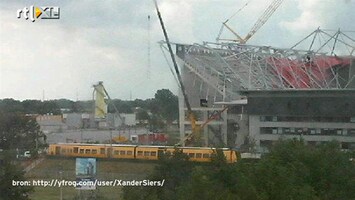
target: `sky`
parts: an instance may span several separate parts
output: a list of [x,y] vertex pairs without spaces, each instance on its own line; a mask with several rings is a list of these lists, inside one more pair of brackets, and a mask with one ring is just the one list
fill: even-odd
[[[85,0],[14,0],[10,1],[0,0],[0,99],[7,98],[13,98],[18,100],[33,99],[54,99],[65,98],[73,100],[88,100],[92,98],[92,85],[101,80],[111,97],[127,100],[152,98],[157,90],[167,88],[177,95],[178,89],[177,84],[161,51],[158,42],[164,40],[162,32],[155,10],[153,0],[107,0],[103,1]],[[158,4],[171,41],[178,43],[191,44],[206,41],[214,42],[217,36],[222,23],[245,5],[248,4],[229,21],[229,25],[241,35],[246,35],[262,13],[273,0],[158,0]],[[326,29],[351,31],[355,31],[355,0],[285,0],[265,24],[247,43],[252,44],[288,48],[319,27]],[[60,19],[39,19],[34,22],[16,17],[17,10],[32,6],[60,6]],[[223,32],[221,37],[230,38],[230,34]]]

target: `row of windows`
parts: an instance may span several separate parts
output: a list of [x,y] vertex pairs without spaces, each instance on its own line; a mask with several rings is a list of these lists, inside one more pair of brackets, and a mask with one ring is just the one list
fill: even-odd
[[[67,152],[70,153],[75,152],[73,153],[86,154],[97,154],[98,152],[98,150],[96,149],[79,149],[78,147],[74,147],[74,151],[71,150],[73,149],[68,149]],[[100,154],[105,154],[105,150],[104,148],[100,148]],[[62,149],[62,153],[65,153],[65,149]]]
[[142,155],[147,156],[154,156],[154,158],[157,154],[156,151],[137,151],[137,156],[144,156]]
[[119,150],[121,151],[118,150],[114,150],[113,154],[116,155],[133,155],[133,151],[127,151]]
[[[355,149],[355,143],[351,142],[341,142],[340,145],[341,148],[344,149]],[[261,140],[260,142],[260,146],[263,147],[269,148],[273,145],[274,145],[276,141],[265,140]],[[307,144],[310,145],[314,146],[328,143],[328,141],[308,141]]]
[[265,122],[345,122],[343,123],[355,122],[355,117],[305,117],[287,116],[260,116],[260,121]]
[[344,129],[324,128],[316,128],[318,129],[310,128],[292,128],[274,127],[262,127],[264,128],[260,128],[260,133],[263,134],[295,134],[314,135],[330,135],[355,136],[355,129]]
[[204,154],[200,153],[188,153],[189,158],[203,158],[201,157],[206,158],[210,158],[211,156],[211,154],[205,153]]
[[[68,149],[62,148],[61,151],[63,153],[71,153],[88,154],[97,154],[99,150],[95,149],[79,149],[78,147],[74,147],[74,152],[73,149]],[[184,153],[187,155],[191,158],[210,158],[211,156],[211,154],[205,153],[204,154],[200,153]],[[137,151],[137,156],[153,156],[153,157],[157,156],[157,152],[155,151]],[[113,152],[114,155],[133,155],[133,151],[115,150]],[[105,148],[100,148],[100,154],[105,154]]]
[[[87,154],[98,154],[98,150],[96,149],[79,149],[78,147],[74,147],[74,151],[71,149],[61,149],[62,153],[72,153]],[[114,150],[113,153],[115,155],[133,155],[133,151],[124,151]],[[100,148],[100,154],[104,154],[106,153],[106,149],[104,148]]]
[[[190,157],[188,158],[211,158],[211,154],[207,153],[202,153],[204,154],[200,153],[183,153],[188,156]],[[172,152],[168,151],[165,153],[172,155]]]

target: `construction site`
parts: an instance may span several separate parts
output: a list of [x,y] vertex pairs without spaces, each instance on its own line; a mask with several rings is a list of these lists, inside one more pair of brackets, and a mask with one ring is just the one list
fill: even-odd
[[[275,0],[267,8],[247,35],[243,37],[236,33],[228,24],[229,19],[222,23],[221,30],[215,42],[205,42],[201,44],[189,44],[169,43],[168,39],[160,43],[162,51],[167,59],[172,50],[177,64],[181,69],[174,74],[177,83],[181,79],[179,96],[180,138],[182,145],[186,145],[191,138],[198,138],[200,146],[226,146],[239,149],[243,151],[264,151],[277,140],[284,138],[294,138],[303,139],[309,144],[314,145],[333,140],[339,141],[344,149],[355,149],[355,58],[354,54],[355,46],[354,32],[350,31],[317,29],[289,48],[250,45],[248,41],[267,21],[270,16],[276,11],[282,0]],[[227,31],[234,37],[225,39],[222,34]],[[174,61],[167,60],[172,72]]]
[[[220,30],[205,21],[209,29],[219,30],[215,40],[195,43],[189,35],[197,23],[216,16],[206,11],[230,8],[235,2],[192,3],[188,1],[155,1],[149,3],[124,1],[98,4],[78,1],[45,7],[12,3],[7,6],[17,12],[17,17],[3,26],[13,32],[9,36],[18,34],[23,37],[11,43],[2,42],[10,50],[0,51],[5,61],[1,83],[7,83],[0,95],[5,98],[0,100],[0,193],[9,199],[166,199],[351,199],[355,196],[351,191],[354,185],[355,115],[355,30],[345,30],[335,27],[328,29],[319,27],[297,39],[294,44],[284,47],[265,45],[268,39],[276,41],[286,34],[291,38],[297,34],[272,32],[270,36],[259,34],[263,27],[270,25],[270,19],[276,15],[284,0],[272,0],[268,3],[255,3],[258,12],[246,11],[259,18],[252,22],[237,17],[239,27],[232,22],[241,11],[247,9],[251,0],[240,1],[234,14],[221,11],[222,16],[233,14],[220,24]],[[293,16],[285,11],[307,3],[291,2],[281,16],[290,19],[298,15],[301,9],[293,11]],[[151,27],[155,38],[163,39],[151,47]],[[246,24],[252,25],[243,35],[237,30]],[[153,98],[145,96],[159,87]],[[87,14],[94,11],[100,15],[88,18]],[[67,12],[74,7],[80,7],[79,12]],[[201,4],[198,10],[192,10],[192,5]],[[42,35],[43,27],[48,28],[48,34]],[[252,44],[254,37],[259,37],[257,44]],[[42,100],[38,100],[38,91],[43,94]],[[346,8],[350,1],[344,1],[342,6]],[[320,1],[312,1],[312,5],[320,4]],[[267,5],[262,11],[258,6]],[[175,36],[181,30],[181,38]],[[38,45],[33,53],[33,44]],[[192,26],[185,29],[185,23]],[[334,4],[327,2],[328,8]],[[60,20],[60,10],[64,16]],[[45,98],[45,88],[49,97]],[[6,79],[10,75],[16,77]]]

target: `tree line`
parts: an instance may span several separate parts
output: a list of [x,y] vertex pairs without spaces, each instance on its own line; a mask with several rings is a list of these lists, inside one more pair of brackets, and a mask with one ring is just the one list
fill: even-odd
[[[137,112],[137,120],[146,120],[150,119],[150,113],[152,118],[162,119],[170,122],[178,119],[178,98],[169,89],[162,89],[156,91],[154,98],[143,100],[139,99],[131,100],[127,100],[113,99],[112,102],[108,102],[108,113],[115,113],[114,105],[120,113],[130,113]],[[92,113],[94,103],[92,100],[82,101],[74,101],[66,99],[60,99],[43,101],[37,100],[27,100],[21,101],[9,98],[0,100],[0,111],[7,113],[39,114],[52,114],[56,115],[64,113],[81,112]]]
[[181,200],[188,199],[225,200],[332,200],[346,200],[355,199],[355,163],[349,159],[355,156],[354,154],[342,152],[337,142],[333,142],[314,147],[315,146],[307,146],[303,141],[297,140],[287,140],[285,141],[279,141],[276,145],[272,147],[270,153],[264,156],[259,160],[240,160],[234,164],[227,164],[222,153],[218,151],[210,164],[206,165],[188,162],[188,157],[181,152],[177,151],[171,157],[162,159],[153,173],[147,178],[151,180],[161,180],[165,179],[165,185],[162,187],[124,187],[123,198],[127,200],[135,200],[146,199],[150,200],[163,199]]

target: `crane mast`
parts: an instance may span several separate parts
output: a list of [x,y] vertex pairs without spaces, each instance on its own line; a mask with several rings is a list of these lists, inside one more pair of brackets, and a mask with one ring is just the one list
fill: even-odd
[[178,68],[176,60],[168,37],[167,32],[164,25],[156,0],[154,0],[155,7],[163,32],[168,48],[173,64],[177,77],[184,99],[185,104],[188,110],[188,117],[191,123],[192,133],[187,138],[188,140],[195,139],[199,138],[200,133],[199,135],[200,130],[199,126],[197,126],[196,122],[196,118],[191,108],[191,106],[182,80],[180,72]]
[[[267,8],[263,13],[258,19],[256,23],[253,26],[247,35],[243,38],[238,34],[229,26],[228,27],[227,23],[229,20],[229,19],[222,23],[222,27],[226,27],[231,33],[237,37],[237,39],[233,39],[230,41],[238,42],[241,44],[245,44],[260,28],[264,25],[271,16],[277,9],[281,4],[284,1],[282,0],[274,0]],[[217,40],[229,40],[227,39],[219,39],[221,32],[220,30],[219,36],[218,35]]]

